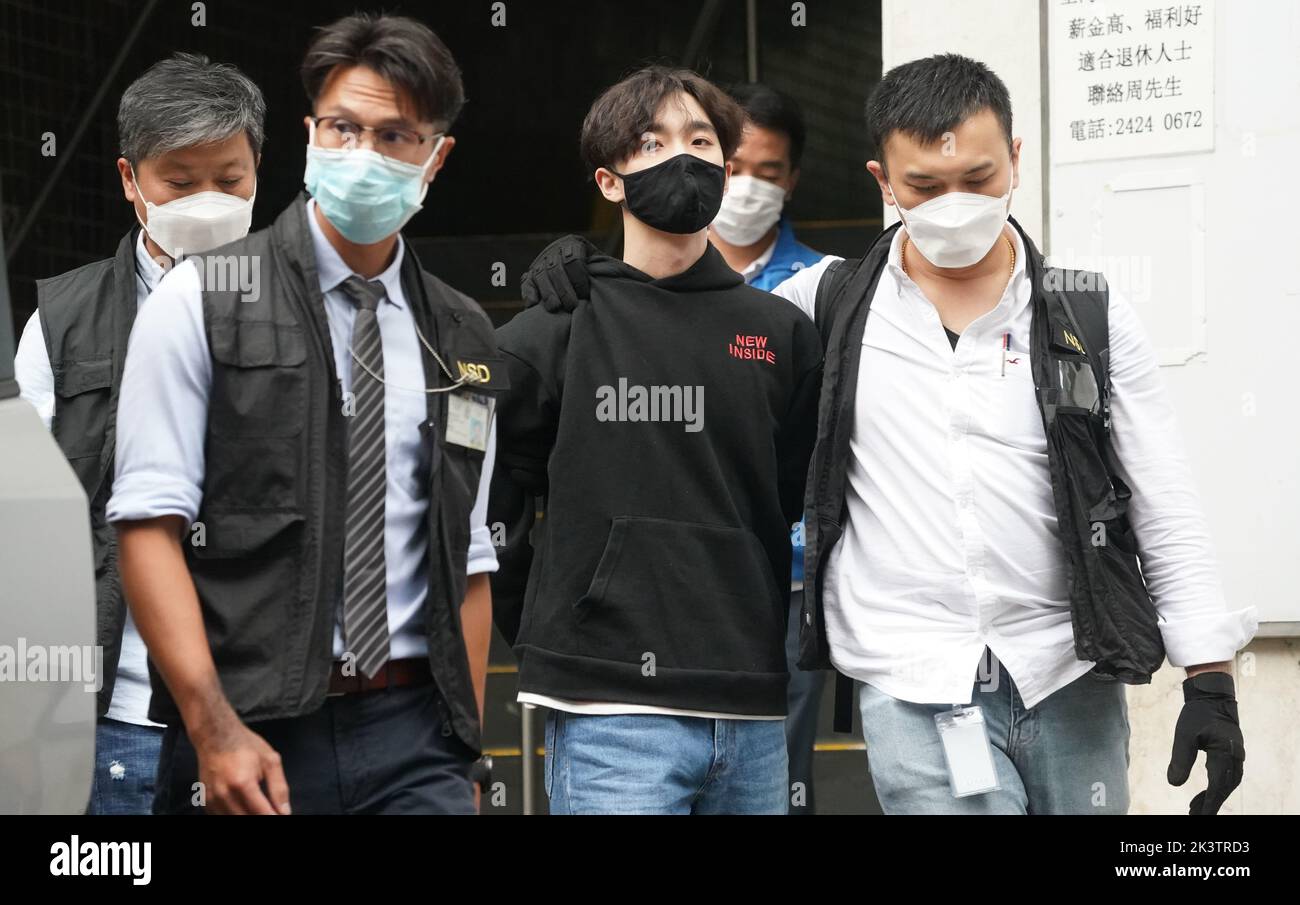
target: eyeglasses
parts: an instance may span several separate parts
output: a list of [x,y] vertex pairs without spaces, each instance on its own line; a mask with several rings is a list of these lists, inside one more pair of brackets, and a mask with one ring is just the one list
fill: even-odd
[[318,142],[324,148],[354,148],[362,145],[364,133],[371,133],[370,141],[372,149],[386,156],[401,158],[412,158],[426,142],[439,137],[445,133],[422,134],[414,130],[396,126],[363,126],[339,116],[310,117],[316,126]]

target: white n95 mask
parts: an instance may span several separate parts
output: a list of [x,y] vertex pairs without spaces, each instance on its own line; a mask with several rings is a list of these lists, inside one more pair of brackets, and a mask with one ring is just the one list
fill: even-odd
[[718,213],[710,226],[725,242],[738,246],[749,246],[760,240],[779,219],[785,201],[785,190],[769,181],[745,175],[732,177]]
[[145,199],[136,180],[136,190],[145,204],[147,218],[140,223],[153,241],[169,256],[176,260],[182,254],[199,254],[243,237],[249,232],[256,192],[247,200],[234,195],[213,191],[200,192],[157,205]]
[[996,242],[1009,215],[1010,189],[1001,197],[961,192],[950,192],[907,209],[898,206],[909,240],[930,263],[939,268],[958,268],[970,266],[983,258]]

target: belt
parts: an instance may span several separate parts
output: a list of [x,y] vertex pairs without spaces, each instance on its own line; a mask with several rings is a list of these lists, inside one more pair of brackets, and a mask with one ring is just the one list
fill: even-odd
[[[425,657],[388,660],[371,679],[359,674],[344,675],[344,661],[335,661],[331,670],[328,695],[333,696],[368,692],[394,687],[423,685],[433,681],[429,660]],[[356,672],[355,663],[349,663],[349,672]]]

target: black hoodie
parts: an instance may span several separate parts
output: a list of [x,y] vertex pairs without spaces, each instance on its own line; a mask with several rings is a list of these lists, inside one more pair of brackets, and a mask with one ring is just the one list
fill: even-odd
[[[784,649],[790,573],[790,525],[800,517],[804,482],[814,440],[822,354],[817,329],[794,305],[749,286],[710,245],[699,261],[680,274],[657,280],[619,260],[599,255],[589,260],[590,292],[571,312],[556,304],[533,304],[497,332],[511,387],[497,414],[498,449],[489,520],[507,524],[507,542],[493,586],[496,620],[520,658],[520,691],[572,700],[625,703],[765,716],[785,714],[787,673]],[[545,517],[532,532],[535,497],[545,497]]]

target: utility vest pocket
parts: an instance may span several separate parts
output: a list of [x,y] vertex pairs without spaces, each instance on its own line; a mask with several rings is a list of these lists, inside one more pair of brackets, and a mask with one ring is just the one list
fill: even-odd
[[226,693],[247,711],[271,706],[279,699],[284,683],[281,665],[293,662],[292,647],[303,609],[299,555],[307,528],[303,514],[289,511],[199,511],[199,521],[203,523],[202,545],[195,543],[195,535],[182,541],[201,602],[206,633]]
[[1102,395],[1097,383],[1091,360],[1083,351],[1078,339],[1065,328],[1056,327],[1049,342],[1049,351],[1052,361],[1051,375],[1055,381],[1058,407],[1098,416],[1102,414]]
[[301,327],[254,321],[218,321],[210,325],[209,336],[213,361],[213,373],[209,403],[205,496],[223,501],[223,506],[256,509],[286,509],[302,506],[300,482],[303,463],[302,437],[310,404],[305,340]]
[[302,327],[261,321],[235,320],[211,323],[209,337],[214,364],[209,411],[210,429],[214,434],[241,438],[295,437],[303,430],[307,400],[306,345]]
[[56,407],[52,424],[52,432],[89,497],[93,498],[99,475],[100,460],[106,438],[111,402],[113,368],[111,357],[97,358],[63,362],[55,374]]

